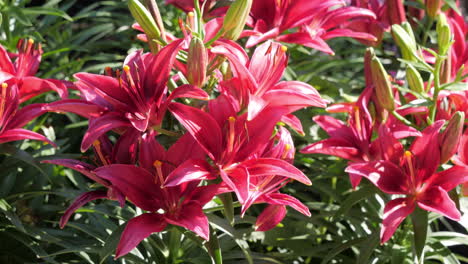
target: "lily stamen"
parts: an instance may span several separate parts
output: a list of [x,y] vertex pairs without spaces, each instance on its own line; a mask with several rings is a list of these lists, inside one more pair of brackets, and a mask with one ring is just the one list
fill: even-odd
[[413,154],[409,151],[405,151],[404,154],[405,160],[406,158],[407,163],[410,173],[410,175],[413,186],[416,185],[416,180],[414,168],[412,160],[413,156]]
[[162,171],[162,162],[158,160],[156,160],[153,164],[154,168],[155,166],[156,172],[158,177],[155,177],[154,181],[156,185],[157,183],[158,185],[158,179],[159,181],[160,188],[163,188],[164,180],[165,182],[164,177]]
[[354,117],[356,126],[358,133],[361,133],[362,129],[360,119],[361,121],[360,116],[359,107],[355,106],[354,107]]
[[7,92],[8,84],[6,83],[2,83],[1,86],[1,96],[0,101],[1,99],[0,108],[0,118],[2,118],[5,110],[5,106],[6,102]]
[[286,159],[287,155],[288,155],[290,150],[291,150],[292,146],[289,144],[285,144],[284,150],[282,155],[281,158],[282,159]]
[[228,139],[228,152],[232,152],[234,148],[235,132],[235,124],[236,118],[232,116],[231,115],[228,119],[229,124]]
[[93,147],[94,147],[97,154],[99,158],[103,165],[109,165],[109,163],[106,158],[104,154],[102,153],[101,142],[98,140],[97,140],[93,142]]

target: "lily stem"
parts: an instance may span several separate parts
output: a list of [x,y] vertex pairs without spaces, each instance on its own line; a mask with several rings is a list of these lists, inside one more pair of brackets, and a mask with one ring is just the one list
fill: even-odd
[[438,96],[440,91],[440,73],[441,67],[445,59],[445,56],[437,56],[433,74],[434,78],[434,82],[433,84],[434,88],[433,99],[432,98],[433,103],[430,107],[430,117],[428,121],[430,125],[431,124],[435,121],[435,119],[437,107]]

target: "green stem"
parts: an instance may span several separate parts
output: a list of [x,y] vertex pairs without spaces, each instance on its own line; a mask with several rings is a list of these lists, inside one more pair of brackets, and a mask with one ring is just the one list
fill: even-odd
[[422,264],[424,263],[424,247],[426,243],[427,234],[428,226],[428,212],[424,210],[417,207],[411,215],[412,224],[413,224],[414,235],[413,246],[413,250],[415,257],[415,263]]
[[429,34],[428,33],[430,30],[434,22],[434,20],[432,18],[428,17],[428,23],[426,25],[426,29],[425,27],[424,32],[422,40],[422,46],[426,46],[426,45],[428,38]]
[[169,263],[177,263],[178,253],[180,247],[181,241],[181,234],[179,230],[175,227],[172,227],[169,232],[170,232],[169,243]]
[[205,245],[205,246],[208,251],[209,255],[211,256],[212,262],[214,264],[221,264],[223,263],[222,258],[222,253],[216,232],[210,225],[210,239]]
[[434,91],[432,103],[433,103],[430,107],[430,117],[428,121],[430,125],[431,124],[435,121],[435,117],[437,108],[437,101],[440,90],[440,73],[441,67],[445,59],[445,57],[439,56],[437,56],[433,74],[434,78]]
[[398,114],[396,110],[392,110],[394,111],[391,111],[391,114],[395,117],[400,121],[404,123],[405,125],[410,126],[414,126],[411,122],[399,114]]

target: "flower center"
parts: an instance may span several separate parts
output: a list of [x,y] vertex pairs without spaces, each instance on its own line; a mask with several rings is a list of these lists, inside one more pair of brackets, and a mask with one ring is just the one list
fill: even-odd
[[99,159],[103,165],[109,165],[109,163],[102,151],[101,144],[102,143],[98,140],[96,140],[93,142],[93,146],[95,150],[95,151],[97,154]]
[[156,176],[154,179],[155,184],[158,184],[158,180],[159,182],[160,188],[163,188],[164,180],[165,182],[162,170],[162,167],[163,163],[161,161],[157,160],[156,160],[153,164],[156,170]]

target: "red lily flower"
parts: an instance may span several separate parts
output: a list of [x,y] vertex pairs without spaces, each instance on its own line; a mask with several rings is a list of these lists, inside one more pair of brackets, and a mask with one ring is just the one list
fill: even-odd
[[[308,106],[325,107],[327,103],[313,87],[305,83],[296,81],[280,81],[287,65],[286,47],[274,42],[267,42],[257,47],[250,61],[245,53],[226,45],[219,45],[211,49],[213,53],[226,56],[231,64],[231,68],[234,76],[231,80],[224,81],[220,83],[219,88],[220,92],[234,104],[237,112],[246,111],[248,114],[248,120],[254,119],[258,113],[266,107],[279,107],[288,109],[287,114]],[[294,116],[288,114],[282,121],[295,127],[299,126],[299,132],[302,132],[300,122],[293,124],[296,120]]]
[[[16,80],[18,86],[20,102],[21,103],[31,98],[50,90],[54,90],[63,98],[68,96],[67,86],[65,82],[53,79],[41,79],[34,76],[38,70],[41,59],[41,56],[43,52],[40,44],[35,45],[32,39],[27,40],[21,39],[17,44],[18,54],[11,54],[6,51],[4,47],[0,45],[0,70],[3,77],[1,78],[11,78]],[[12,61],[16,56],[16,61]]]
[[[468,167],[468,128],[463,134],[461,137],[460,142],[458,148],[457,155],[452,158],[453,163],[459,166],[463,166]],[[463,184],[462,191],[464,196],[468,196],[468,181]]]
[[[0,81],[0,144],[8,142],[26,139],[38,140],[43,141],[55,146],[55,144],[42,135],[22,128],[33,119],[39,116],[45,112],[43,109],[44,104],[32,104],[19,109],[19,91],[17,85],[13,79],[9,79],[5,81]],[[2,79],[6,76],[0,76]]]
[[[246,121],[246,114],[236,117],[236,112],[224,96],[219,96],[216,100],[209,101],[209,113],[195,108],[176,103],[170,106],[172,112],[179,121],[196,140],[214,163],[215,170],[204,160],[190,160],[171,173],[166,180],[165,186],[176,186],[182,183],[204,179],[215,179],[219,174],[225,184],[236,193],[238,199],[243,206],[242,213],[254,202],[265,202],[274,204],[289,205],[297,209],[296,200],[287,195],[274,198],[270,198],[289,179],[297,180],[305,184],[311,184],[310,180],[299,170],[289,163],[276,157],[262,155],[270,141],[270,136],[275,124],[284,113],[284,109],[265,109],[250,121]],[[300,211],[308,214],[306,208]]]
[[65,159],[47,160],[41,162],[63,166],[74,170],[84,175],[107,189],[108,190],[97,190],[86,192],[77,197],[64,213],[60,220],[60,227],[64,228],[70,218],[75,211],[91,201],[105,198],[119,201],[121,208],[125,203],[125,196],[117,187],[112,185],[111,182],[96,175],[95,170],[99,167],[114,164],[135,164],[137,157],[137,151],[138,143],[141,139],[141,133],[134,129],[128,129],[118,140],[114,146],[107,137],[102,136],[93,143],[93,149],[95,154],[94,165],[79,161],[70,159]]
[[[200,7],[203,7],[203,14],[205,18],[218,17],[223,15],[226,13],[229,6],[227,5],[218,7],[216,6],[217,2],[222,2],[218,0],[199,0],[199,3]],[[194,6],[194,1],[190,0],[166,0],[165,3],[173,5],[182,10],[186,12],[193,12],[195,7]]]
[[[317,49],[326,53],[333,54],[332,50],[324,41],[336,37],[342,37],[346,36],[360,39],[375,40],[375,37],[367,33],[361,32],[355,32],[346,26],[348,21],[353,19],[366,17],[375,18],[375,14],[369,10],[353,7],[345,7],[343,1],[335,0],[328,0],[324,1],[316,0],[301,0],[291,1],[283,0],[279,1],[275,0],[266,0],[262,1],[254,1],[251,11],[252,22],[250,24],[254,29],[243,33],[250,36],[246,46],[251,47],[259,43],[269,39],[290,43],[294,43]],[[279,36],[284,32],[294,28],[299,28],[298,32],[288,34]]]
[[174,42],[163,48],[156,56],[149,53],[144,54],[140,51],[130,54],[124,62],[123,73],[117,72],[115,77],[86,73],[78,73],[74,75],[79,81],[75,84],[82,94],[83,100],[63,100],[49,105],[45,108],[50,111],[71,112],[87,117],[91,117],[88,130],[85,135],[81,147],[83,151],[90,147],[95,140],[108,131],[113,129],[131,127],[143,132],[150,128],[159,129],[166,112],[172,100],[182,97],[188,97],[206,100],[209,96],[202,90],[190,85],[183,85],[177,88],[168,96],[166,84],[181,42],[181,40]]
[[[374,122],[367,107],[373,89],[370,87],[365,89],[355,104],[337,104],[326,109],[330,112],[347,112],[349,116],[347,125],[343,122],[330,116],[317,116],[312,119],[329,134],[330,138],[311,144],[302,149],[301,153],[311,154],[316,153],[330,155],[346,159],[352,162],[365,162],[382,159],[387,150],[387,144],[394,140],[411,136],[420,136],[420,133],[414,128],[403,125],[394,118],[389,118],[386,123],[381,125],[378,138],[373,141]],[[350,174],[351,183],[354,189],[360,182],[361,176]]]
[[468,25],[463,16],[459,15],[455,12],[450,12],[448,19],[454,38],[454,43],[449,52],[450,56],[449,61],[450,66],[448,70],[450,77],[448,81],[452,80],[456,77],[457,73],[461,67],[465,67],[461,75],[468,74],[468,41],[467,43],[468,35]]
[[454,220],[460,220],[460,213],[457,209],[455,204],[450,198],[447,192],[468,179],[468,168],[460,166],[455,166],[447,170],[436,173],[440,163],[440,152],[439,145],[432,142],[438,142],[439,132],[445,121],[437,121],[431,126],[425,129],[422,136],[416,139],[410,147],[409,151],[400,151],[400,162],[398,165],[386,160],[361,163],[354,163],[347,167],[345,171],[365,177],[384,192],[391,194],[407,195],[405,198],[398,198],[391,201],[385,206],[384,213],[383,224],[381,232],[381,242],[383,243],[390,239],[393,234],[402,221],[414,210],[416,205],[425,210],[439,213]]
[[163,231],[168,224],[178,225],[194,232],[205,239],[209,240],[209,229],[208,220],[201,208],[214,197],[213,196],[219,193],[219,185],[198,186],[199,180],[173,187],[162,187],[167,175],[183,162],[190,157],[199,158],[204,156],[203,152],[197,151],[198,146],[189,133],[182,137],[167,152],[155,139],[152,133],[142,136],[142,147],[140,151],[140,168],[133,165],[114,164],[98,168],[95,172],[98,177],[108,180],[116,187],[135,205],[148,212],[134,218],[129,221],[122,234],[116,253],[117,258],[126,254],[138,245],[140,241],[148,237],[151,233]]

